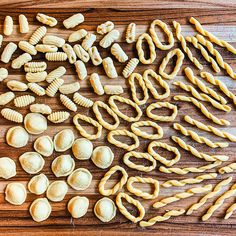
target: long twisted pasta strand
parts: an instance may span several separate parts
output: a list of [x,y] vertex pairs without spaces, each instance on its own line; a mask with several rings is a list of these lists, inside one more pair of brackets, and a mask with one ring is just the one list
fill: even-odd
[[230,218],[230,217],[236,209],[236,203],[232,204],[226,211],[226,213],[224,219],[226,219]]
[[190,23],[194,24],[197,31],[201,34],[208,37],[212,43],[214,43],[222,47],[224,47],[229,51],[235,54],[236,54],[236,48],[235,48],[231,45],[225,41],[221,39],[219,39],[214,35],[208,31],[204,29],[198,20],[197,20],[193,17],[191,17],[189,21]]
[[185,150],[188,151],[195,156],[201,159],[203,159],[207,161],[214,161],[218,160],[221,161],[226,161],[230,158],[228,156],[222,155],[212,155],[212,156],[198,151],[197,149],[187,144],[181,139],[175,136],[171,136],[172,140],[178,144],[181,147]]
[[200,110],[202,113],[204,115],[209,119],[213,121],[215,123],[221,125],[225,125],[229,126],[230,124],[230,122],[224,119],[222,119],[218,118],[208,111],[206,107],[200,102],[194,98],[193,97],[189,97],[185,96],[177,95],[178,96],[174,96],[174,100],[178,100],[188,102],[190,102],[200,109]]
[[232,177],[228,177],[230,178],[225,179],[217,184],[214,188],[210,193],[208,193],[203,197],[196,203],[191,206],[186,213],[187,215],[191,215],[193,212],[193,211],[198,209],[202,206],[210,199],[217,195],[217,194],[221,192],[222,188],[227,185],[232,181]]
[[190,197],[194,195],[195,194],[203,193],[208,191],[212,190],[212,186],[211,184],[203,186],[193,188],[183,191],[185,192],[178,193],[170,197],[165,198],[159,201],[154,203],[153,206],[155,209],[160,208],[165,206],[171,203],[178,201],[182,199],[185,199]]
[[181,33],[181,27],[179,23],[175,21],[173,21],[173,25],[176,31],[176,36],[179,41],[180,41],[182,48],[187,55],[190,60],[191,61],[192,61],[197,68],[201,70],[203,69],[203,67],[199,61],[195,58],[190,50],[187,46],[186,41],[184,37]]
[[202,216],[202,221],[205,221],[209,219],[213,214],[216,210],[222,206],[225,200],[231,197],[236,194],[236,184],[233,184],[229,190],[225,192],[224,193],[224,194],[219,197],[212,206],[208,209],[206,214]]
[[175,130],[179,130],[182,134],[186,136],[190,136],[191,138],[199,143],[204,143],[208,146],[212,148],[216,148],[219,147],[221,148],[228,147],[229,144],[225,142],[217,142],[215,143],[210,140],[209,139],[202,136],[200,136],[195,132],[191,130],[189,130],[184,127],[180,124],[179,123],[175,123],[174,122],[173,127]]
[[196,120],[187,115],[185,117],[184,115],[184,120],[190,124],[193,125],[202,130],[210,132],[216,135],[217,136],[228,139],[232,142],[236,142],[236,136],[235,136],[231,134],[220,130],[212,126],[203,124],[203,123]]
[[234,171],[235,169],[236,171],[236,163],[232,163],[230,164],[220,168],[218,171],[220,174],[230,173]]

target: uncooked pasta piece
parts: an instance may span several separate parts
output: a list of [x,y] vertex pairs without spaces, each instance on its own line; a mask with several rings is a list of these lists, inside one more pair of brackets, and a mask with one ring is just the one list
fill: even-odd
[[[128,219],[134,223],[136,223],[142,220],[145,214],[145,210],[142,204],[137,200],[125,193],[121,192],[116,196],[116,204],[118,207],[118,208],[122,215],[123,215]],[[139,211],[139,215],[137,216],[135,216],[128,212],[127,207],[126,209],[122,202],[122,198],[123,198],[129,203],[135,206],[138,210]]]
[[47,66],[46,62],[42,61],[40,62],[29,62],[24,64],[24,70],[27,72],[41,72],[45,70],[46,70]]
[[23,53],[23,54],[19,56],[13,60],[11,65],[13,69],[19,69],[26,63],[32,60],[32,59],[31,55],[27,53]]
[[93,101],[83,96],[77,92],[75,94],[74,92],[73,100],[75,103],[81,106],[88,108],[88,107],[92,107],[93,105]]
[[99,76],[97,73],[93,73],[92,75],[91,73],[90,79],[90,83],[93,88],[94,92],[98,95],[102,95],[104,94],[104,90]]
[[[82,46],[78,44],[77,44],[73,46],[73,49],[79,59],[86,63],[87,62],[89,61],[90,57],[88,52],[84,50]],[[91,49],[90,47],[89,51]]]
[[57,79],[63,76],[66,72],[66,70],[64,66],[60,66],[58,67],[52,71],[47,75],[46,80],[49,84],[50,83],[56,79]]
[[[120,148],[122,148],[128,151],[130,151],[134,150],[134,149],[139,147],[139,140],[137,136],[131,132],[125,129],[120,130],[118,129],[114,130],[113,130],[108,133],[107,138],[108,142]],[[134,143],[130,145],[126,143],[119,141],[114,138],[114,136],[126,136],[132,138],[134,141]]]
[[67,95],[67,94],[71,94],[77,92],[80,88],[80,83],[78,82],[73,82],[75,83],[66,84],[62,85],[59,89],[60,93]]
[[36,83],[28,83],[28,88],[37,95],[40,96],[44,96],[46,93],[44,88],[38,84]]
[[12,91],[26,91],[28,88],[27,84],[24,83],[16,80],[9,80],[6,85],[7,85],[8,88]]
[[[73,122],[77,129],[83,137],[84,137],[90,140],[94,140],[100,138],[102,133],[102,126],[96,121],[90,117],[77,113],[73,118]],[[94,134],[90,134],[79,124],[79,120],[82,120],[88,123],[97,128],[97,132]]]
[[55,18],[42,13],[37,13],[36,18],[38,21],[42,23],[51,27],[55,27],[53,26],[57,25],[57,20]]
[[31,83],[36,83],[41,82],[45,80],[47,76],[47,72],[45,71],[41,71],[43,72],[34,72],[36,73],[30,72],[26,73],[26,80]]
[[83,21],[84,23],[84,16],[80,13],[76,13],[78,14],[75,14],[68,18],[63,21],[63,26],[64,24],[65,28],[70,29],[68,28],[73,28],[78,25],[82,23]]
[[42,42],[43,40],[43,44],[53,45],[57,47],[61,47],[65,44],[65,40],[62,38],[57,36],[51,35],[47,35],[43,38]]
[[[147,107],[146,112],[147,116],[152,119],[157,121],[168,122],[174,121],[177,115],[178,111],[177,106],[168,102],[155,102],[157,103],[152,103]],[[167,108],[173,111],[171,115],[167,116],[156,115],[152,113],[152,110],[155,109],[159,108],[163,108],[163,107]]]
[[45,220],[50,216],[51,212],[51,206],[47,198],[37,198],[31,203],[29,211],[31,216],[33,220],[37,222],[41,222]]
[[71,198],[68,203],[67,206],[67,208],[73,218],[80,218],[84,216],[87,213],[89,205],[89,199],[86,197],[74,196],[76,197]]
[[128,56],[127,55],[118,43],[114,43],[111,48],[111,53],[118,61],[122,63],[128,60]]
[[3,37],[4,36],[0,34],[0,47],[2,47]]
[[34,134],[37,135],[43,133],[46,129],[47,131],[47,119],[42,115],[38,113],[29,113],[25,116],[24,120],[24,124],[25,128],[30,134]]
[[54,150],[54,145],[51,137],[50,137],[46,135],[42,136],[41,136],[36,139],[34,143],[34,147],[35,151],[46,157],[48,157],[52,155]]
[[102,62],[104,70],[106,74],[109,78],[113,78],[113,79],[118,77],[118,75],[112,59],[109,57],[107,57],[103,59]]
[[60,100],[63,105],[68,109],[74,112],[78,111],[77,110],[77,106],[76,105],[70,98],[63,94],[60,94]]
[[12,92],[5,92],[7,93],[2,93],[0,96],[0,106],[6,105],[7,104],[12,101],[15,97],[15,94]]
[[66,53],[69,61],[69,63],[74,64],[76,61],[76,55],[71,45],[66,43],[66,45],[65,43],[62,47],[62,50]]
[[87,52],[88,50],[88,49],[92,47],[93,44],[96,40],[96,35],[91,33],[87,33],[87,34],[82,42],[82,46]]
[[[100,195],[101,193],[104,197],[105,196],[115,195],[118,191],[122,189],[122,187],[126,184],[128,177],[128,175],[124,168],[118,165],[116,165],[109,169],[109,171],[107,171],[100,181],[98,187]],[[107,182],[115,172],[116,172],[119,171],[122,173],[122,177],[120,178],[119,182],[116,183],[113,187],[109,189],[105,189],[105,186]]]
[[19,126],[15,126],[8,129],[6,136],[6,140],[7,144],[11,146],[16,148],[20,148],[26,146],[28,142],[29,138],[29,135],[23,127]]
[[37,44],[35,47],[35,49],[39,52],[45,53],[50,52],[56,52],[58,51],[58,47],[54,46],[55,45],[43,44]]
[[97,33],[103,35],[108,33],[114,29],[114,23],[110,21],[107,21],[97,26]]
[[18,44],[19,48],[24,51],[32,55],[36,55],[37,53],[37,51],[34,46],[27,41],[20,41]]
[[84,29],[80,29],[74,32],[69,35],[68,42],[70,42],[70,43],[78,41],[85,37],[87,35],[87,31]]
[[87,70],[85,65],[83,61],[79,60],[75,62],[74,65],[78,76],[80,80],[84,80],[87,76]]
[[[136,46],[137,51],[139,59],[140,62],[144,64],[149,64],[153,63],[156,58],[155,46],[153,42],[151,37],[146,33],[142,33],[144,34],[140,35],[137,41]],[[148,44],[149,48],[149,52],[150,58],[148,59],[147,60],[144,56],[144,51],[142,47],[143,42],[144,38]]]
[[127,26],[126,33],[126,41],[127,43],[131,43],[135,42],[136,32],[136,25],[135,23],[131,23]]
[[72,151],[75,158],[79,160],[86,160],[90,159],[91,156],[93,152],[93,145],[91,141],[85,138],[80,138],[75,140],[72,146]]
[[31,178],[27,185],[30,192],[37,195],[40,195],[46,192],[47,188],[49,185],[49,181],[46,175],[42,174],[38,174],[40,175],[37,175]]
[[53,80],[46,89],[46,94],[51,97],[54,97],[57,92],[62,85],[63,85],[64,81],[63,79],[57,78]]
[[35,102],[35,97],[31,95],[21,95],[23,96],[16,97],[14,100],[14,105],[17,107],[25,107],[31,104],[31,103]]
[[63,129],[54,136],[54,145],[55,151],[59,152],[63,152],[71,148],[74,141],[74,134],[72,130],[70,129]]
[[103,61],[98,50],[96,46],[94,46],[88,49],[88,53],[92,61],[92,62],[95,66],[100,65]]
[[222,167],[217,171],[221,174],[222,174],[234,172],[235,169],[236,171],[236,163],[232,163],[227,165],[223,167]]
[[57,111],[59,112],[55,112],[51,113],[48,117],[47,115],[47,119],[53,123],[59,124],[57,123],[62,123],[70,117],[70,113],[66,111]]
[[[165,58],[163,58],[162,62],[159,68],[159,74],[165,78],[168,79],[172,79],[176,76],[180,69],[182,65],[184,59],[184,55],[180,49],[177,48],[169,52],[168,53]],[[165,71],[166,68],[168,63],[169,63],[170,59],[176,55],[177,56],[177,60],[174,68],[172,72],[168,74]]]
[[0,68],[0,82],[7,78],[8,76],[8,70],[5,68]]
[[123,70],[122,73],[125,78],[128,78],[133,72],[137,66],[139,62],[140,61],[136,58],[133,58],[129,60],[129,61]]
[[47,28],[44,26],[40,26],[42,27],[38,27],[31,36],[29,40],[29,43],[33,45],[35,45],[39,43],[41,39],[45,36],[47,32]]
[[[149,31],[153,41],[156,47],[162,50],[167,50],[171,49],[174,45],[174,40],[173,33],[169,30],[168,26],[162,21],[157,19],[153,21],[150,26]],[[168,39],[168,44],[163,44],[160,39],[159,39],[155,30],[155,26],[159,26],[163,31],[166,35]]]
[[15,163],[11,158],[7,157],[1,157],[0,160],[0,177],[4,179],[8,179],[14,177],[16,174],[16,165]]
[[23,122],[23,115],[20,113],[12,109],[8,108],[3,108],[1,111],[1,115],[6,119],[12,121],[12,122],[21,123]]
[[4,35],[8,36],[12,34],[13,32],[13,20],[11,16],[6,16],[4,21],[3,30]]
[[21,205],[25,202],[27,195],[26,189],[24,185],[20,183],[14,182],[10,182],[12,183],[7,184],[7,186],[5,190],[5,200],[11,204],[16,205]]
[[[137,121],[141,118],[142,114],[142,111],[138,105],[129,99],[127,98],[122,97],[117,95],[114,95],[110,97],[108,102],[111,108],[117,115],[123,119],[128,122],[132,122]],[[116,100],[120,102],[121,103],[126,103],[126,104],[131,106],[136,109],[137,115],[135,117],[131,117],[126,115],[122,112],[120,111],[115,102]]]
[[19,17],[19,21],[20,33],[28,33],[29,31],[29,26],[28,21],[26,16],[22,14],[20,14]]
[[30,105],[30,111],[33,113],[49,114],[53,113],[52,112],[52,109],[50,108],[51,107],[45,104],[39,104],[38,103]]
[[104,88],[104,92],[109,95],[118,95],[123,93],[124,91],[123,92],[123,87],[120,85],[105,85]]
[[[119,126],[120,122],[119,118],[118,117],[114,111],[105,103],[101,101],[96,101],[93,105],[93,110],[96,117],[99,123],[105,128],[109,130],[114,130]],[[101,112],[99,111],[99,107],[100,107],[106,110],[109,115],[114,119],[115,123],[113,124],[111,124],[104,120],[104,119]]]
[[106,34],[99,43],[100,46],[104,48],[109,48],[107,47],[111,46],[111,44],[119,38],[120,34],[118,30],[114,29],[113,30]]
[[52,201],[55,202],[61,202],[64,198],[68,191],[68,186],[66,182],[62,180],[56,180],[58,181],[53,181],[48,187],[46,193],[47,198]]
[[5,63],[8,63],[10,61],[13,54],[16,50],[17,49],[17,45],[15,43],[11,42],[7,44],[4,49],[1,55],[1,61]]
[[49,52],[45,54],[45,58],[49,61],[66,61],[67,59],[68,58],[66,53],[62,52]]

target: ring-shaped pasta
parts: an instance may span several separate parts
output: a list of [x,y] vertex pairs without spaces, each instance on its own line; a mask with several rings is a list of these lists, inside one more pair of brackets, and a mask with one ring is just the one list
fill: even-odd
[[[107,140],[110,141],[108,142],[116,146],[124,149],[128,151],[131,151],[139,146],[139,140],[137,136],[133,133],[125,129],[121,130],[114,130],[109,132],[107,136]],[[130,145],[126,144],[116,140],[113,136],[115,136],[116,135],[120,135],[127,136],[134,139],[134,144]]]
[[[130,122],[134,122],[139,120],[140,119],[142,115],[142,111],[138,105],[132,101],[130,99],[115,95],[112,96],[111,95],[108,102],[112,110],[120,117],[126,121]],[[115,103],[115,99],[116,100],[122,103],[126,103],[126,104],[130,105],[135,108],[137,112],[137,116],[135,117],[130,117],[126,115],[120,111]]]
[[[87,116],[80,114],[76,114],[73,118],[73,122],[77,129],[83,137],[84,137],[90,140],[94,140],[100,138],[102,133],[102,127],[98,122],[91,118]],[[92,125],[95,127],[97,127],[97,133],[92,135],[90,134],[80,125],[78,121],[79,119],[91,124]]]
[[[93,108],[92,106],[95,115],[99,123],[105,128],[109,130],[114,130],[119,126],[120,122],[119,117],[117,115],[108,105],[101,101],[97,101],[93,104]],[[99,112],[99,107],[104,108],[110,116],[112,116],[115,122],[112,126],[112,124],[110,124],[104,120],[102,115],[100,111]]]
[[[133,194],[144,199],[156,199],[158,197],[159,193],[159,181],[149,177],[150,178],[138,177],[140,176],[135,176],[133,177],[129,177],[128,181],[126,186],[128,191]],[[153,184],[154,186],[154,190],[151,194],[147,192],[145,192],[133,186],[133,183],[144,183]]]
[[[117,205],[119,210],[126,218],[135,223],[136,223],[142,220],[145,215],[145,210],[141,203],[137,200],[136,200],[127,194],[125,193],[119,193],[116,198],[116,205]],[[127,202],[135,206],[139,211],[139,216],[136,217],[129,213],[127,209],[124,206],[122,202],[122,198],[126,199]]]
[[[162,62],[159,68],[159,74],[163,77],[167,79],[172,79],[176,76],[180,69],[182,65],[184,59],[184,55],[180,49],[177,48],[169,52],[168,53],[165,58],[163,58]],[[164,70],[166,69],[167,65],[172,57],[176,56],[175,55],[177,56],[177,60],[175,66],[173,70],[170,74],[165,73]]]
[[[154,141],[150,143],[148,147],[148,153],[153,156],[156,160],[169,167],[173,165],[179,161],[181,156],[181,155],[177,148],[169,145],[165,143]],[[160,147],[165,149],[169,151],[174,153],[175,155],[174,159],[168,160],[164,157],[160,155],[153,149],[155,147]]]
[[[126,184],[128,177],[128,175],[124,168],[118,165],[115,166],[113,166],[108,172],[107,171],[101,180],[100,181],[98,187],[100,194],[105,195],[103,196],[108,196],[116,194],[119,190],[121,190],[124,185]],[[105,189],[105,185],[112,175],[119,170],[122,174],[123,175],[119,182],[114,185],[113,188],[109,189]]]
[[[151,64],[156,58],[155,46],[152,40],[152,39],[149,34],[145,33],[141,34],[143,35],[140,35],[137,41],[136,46],[137,51],[140,62],[142,62],[144,64]],[[149,47],[150,54],[150,58],[148,59],[147,60],[144,56],[144,51],[142,47],[142,45],[144,38],[147,42]]]
[[[170,95],[170,89],[168,83],[163,80],[160,75],[156,74],[152,69],[148,69],[144,71],[143,75],[143,79],[147,88],[151,93],[155,99],[161,99],[159,100],[166,98]],[[165,91],[163,94],[159,94],[157,90],[149,79],[149,75],[150,76],[156,80],[159,84]]]
[[[157,48],[161,49],[162,50],[167,50],[171,49],[174,45],[174,40],[173,33],[169,30],[167,25],[163,22],[162,21],[157,19],[152,22],[150,26],[149,31],[153,41]],[[167,36],[168,38],[168,43],[170,44],[163,45],[161,41],[159,39],[155,30],[155,26],[158,25],[163,31]]]
[[[137,105],[141,105],[145,104],[149,97],[148,92],[148,90],[142,76],[138,73],[132,73],[128,80],[131,89],[132,97],[134,101]],[[135,78],[138,81],[139,85],[143,92],[143,98],[141,101],[137,96],[135,82]]]
[[[151,121],[147,120],[149,121],[141,121],[133,123],[132,122],[131,128],[132,132],[136,135],[143,138],[148,139],[159,139],[163,137],[163,131],[162,127],[157,124],[156,122]],[[157,132],[156,134],[149,134],[146,132],[142,131],[137,127],[144,127],[142,126],[151,127],[156,128]]]
[[[151,104],[147,107],[146,112],[147,116],[152,119],[158,121],[169,122],[174,121],[177,115],[178,110],[176,105],[172,104],[168,102],[156,102]],[[152,113],[152,110],[157,108],[161,108],[164,107],[173,110],[172,114],[169,116],[162,116],[156,115]]]

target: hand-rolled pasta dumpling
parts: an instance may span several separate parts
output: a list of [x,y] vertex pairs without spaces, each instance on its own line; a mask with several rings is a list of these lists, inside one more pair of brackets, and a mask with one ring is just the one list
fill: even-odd
[[44,132],[47,128],[47,119],[42,115],[38,113],[29,113],[25,116],[24,121],[24,125],[26,130],[31,134],[40,134]]
[[80,160],[86,160],[90,158],[92,154],[93,150],[93,145],[91,141],[85,138],[79,138],[81,139],[76,139],[72,146],[72,150],[74,157]]
[[59,202],[63,200],[65,196],[68,191],[68,186],[65,181],[54,181],[48,186],[47,190],[46,195],[48,199],[54,202]]
[[34,143],[34,147],[35,151],[36,151],[42,155],[46,157],[48,157],[52,155],[54,148],[53,142],[51,138],[51,137],[45,135],[45,136],[38,137],[35,141]]
[[1,157],[0,160],[0,177],[6,179],[8,179],[16,175],[16,165],[15,163],[11,158],[7,157]]
[[11,146],[16,148],[20,148],[27,145],[29,139],[29,135],[28,134],[24,128],[20,126],[13,126],[15,127],[11,127],[7,132],[6,136],[6,140],[7,144]]
[[21,205],[25,202],[27,195],[26,189],[24,185],[20,183],[13,182],[8,184],[5,190],[5,200],[14,205]]
[[67,182],[73,189],[78,190],[84,190],[88,188],[91,183],[92,179],[92,175],[91,174],[87,169],[83,168],[79,168],[75,170],[68,176]]
[[112,163],[114,158],[114,154],[111,149],[107,146],[99,146],[94,149],[92,156],[92,158],[91,158],[94,164],[98,167],[102,169],[108,168]]
[[83,216],[87,213],[89,205],[89,199],[85,197],[75,196],[68,202],[68,207],[67,205],[68,210],[73,218],[79,218]]
[[63,152],[69,149],[72,145],[74,141],[74,134],[72,130],[70,129],[64,129],[55,135],[54,140],[54,146],[56,151],[59,152]]
[[51,206],[49,202],[46,198],[37,198],[39,199],[35,199],[32,203],[29,210],[30,214],[32,217],[34,221],[39,222],[46,220],[50,215],[51,213]]
[[75,167],[75,163],[73,158],[69,155],[63,155],[59,156],[53,160],[51,168],[53,173],[54,173],[56,177],[69,176],[67,175],[71,174]]
[[39,153],[35,152],[27,152],[23,154],[19,157],[19,160],[22,167],[27,173],[31,174],[35,174],[42,170],[43,166],[44,166],[45,162],[43,158]]
[[108,222],[112,220],[116,215],[116,209],[117,209],[114,202],[110,199],[106,197],[103,197],[103,198],[97,201],[94,207],[94,212],[98,219],[102,221],[103,222]]
[[28,188],[30,192],[36,194],[36,195],[40,195],[46,192],[47,188],[49,185],[49,181],[46,175],[42,174],[38,174],[40,175],[37,175],[31,178],[31,179],[28,183]]

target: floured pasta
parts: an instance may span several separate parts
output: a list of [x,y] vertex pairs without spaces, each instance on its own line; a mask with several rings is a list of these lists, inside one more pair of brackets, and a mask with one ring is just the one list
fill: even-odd
[[15,43],[11,42],[7,44],[4,49],[1,55],[1,61],[5,63],[8,63],[10,61],[13,54],[17,49],[17,45]]
[[66,111],[56,111],[58,112],[54,112],[47,116],[47,119],[53,123],[62,123],[70,117],[70,113]]
[[93,73],[92,75],[91,73],[90,80],[90,84],[92,85],[94,92],[98,95],[103,95],[104,93],[103,85],[102,85],[99,75],[97,73]]
[[36,18],[38,21],[42,23],[51,27],[55,27],[53,26],[57,25],[57,20],[55,18],[42,13],[37,13]]
[[85,37],[87,35],[87,31],[84,29],[80,29],[74,32],[69,35],[68,42],[70,42],[70,43],[78,41]]
[[127,43],[131,43],[135,42],[136,32],[136,25],[135,23],[131,23],[127,26],[126,33],[126,41]]
[[11,16],[6,16],[4,22],[3,27],[3,31],[4,35],[9,36],[13,33],[13,20]]
[[66,45],[65,43],[62,47],[62,50],[66,53],[69,61],[69,63],[74,64],[76,61],[76,55],[71,45],[66,43]]
[[73,28],[78,25],[82,23],[83,21],[84,23],[84,16],[80,13],[76,13],[78,14],[75,14],[68,18],[63,21],[63,26],[64,24],[65,28],[70,29],[68,28]]
[[103,35],[108,33],[112,30],[114,29],[114,23],[110,21],[107,21],[97,26],[97,33]]
[[80,80],[84,80],[87,76],[87,70],[85,65],[83,61],[79,60],[75,62],[74,65],[78,76]]
[[33,45],[35,45],[39,43],[41,39],[45,36],[47,32],[47,28],[44,26],[40,26],[42,27],[39,27],[34,31],[29,40],[29,43]]
[[89,47],[88,52],[93,64],[96,66],[101,64],[103,61],[98,50],[96,46],[94,46],[90,48]]
[[118,61],[122,63],[128,60],[128,56],[127,55],[118,43],[114,43],[111,48],[111,53]]
[[19,21],[20,33],[24,33],[24,34],[29,32],[29,26],[28,21],[26,16],[22,14],[20,14],[19,17]]
[[85,63],[89,61],[90,57],[88,52],[86,51],[85,50],[81,45],[77,44],[76,43],[73,47],[74,52],[76,53],[77,57]]
[[5,68],[0,68],[0,82],[7,78],[8,76],[8,70]]
[[114,29],[113,30],[106,34],[99,43],[100,46],[104,48],[109,48],[107,47],[111,46],[111,44],[119,38],[120,34],[118,30]]

